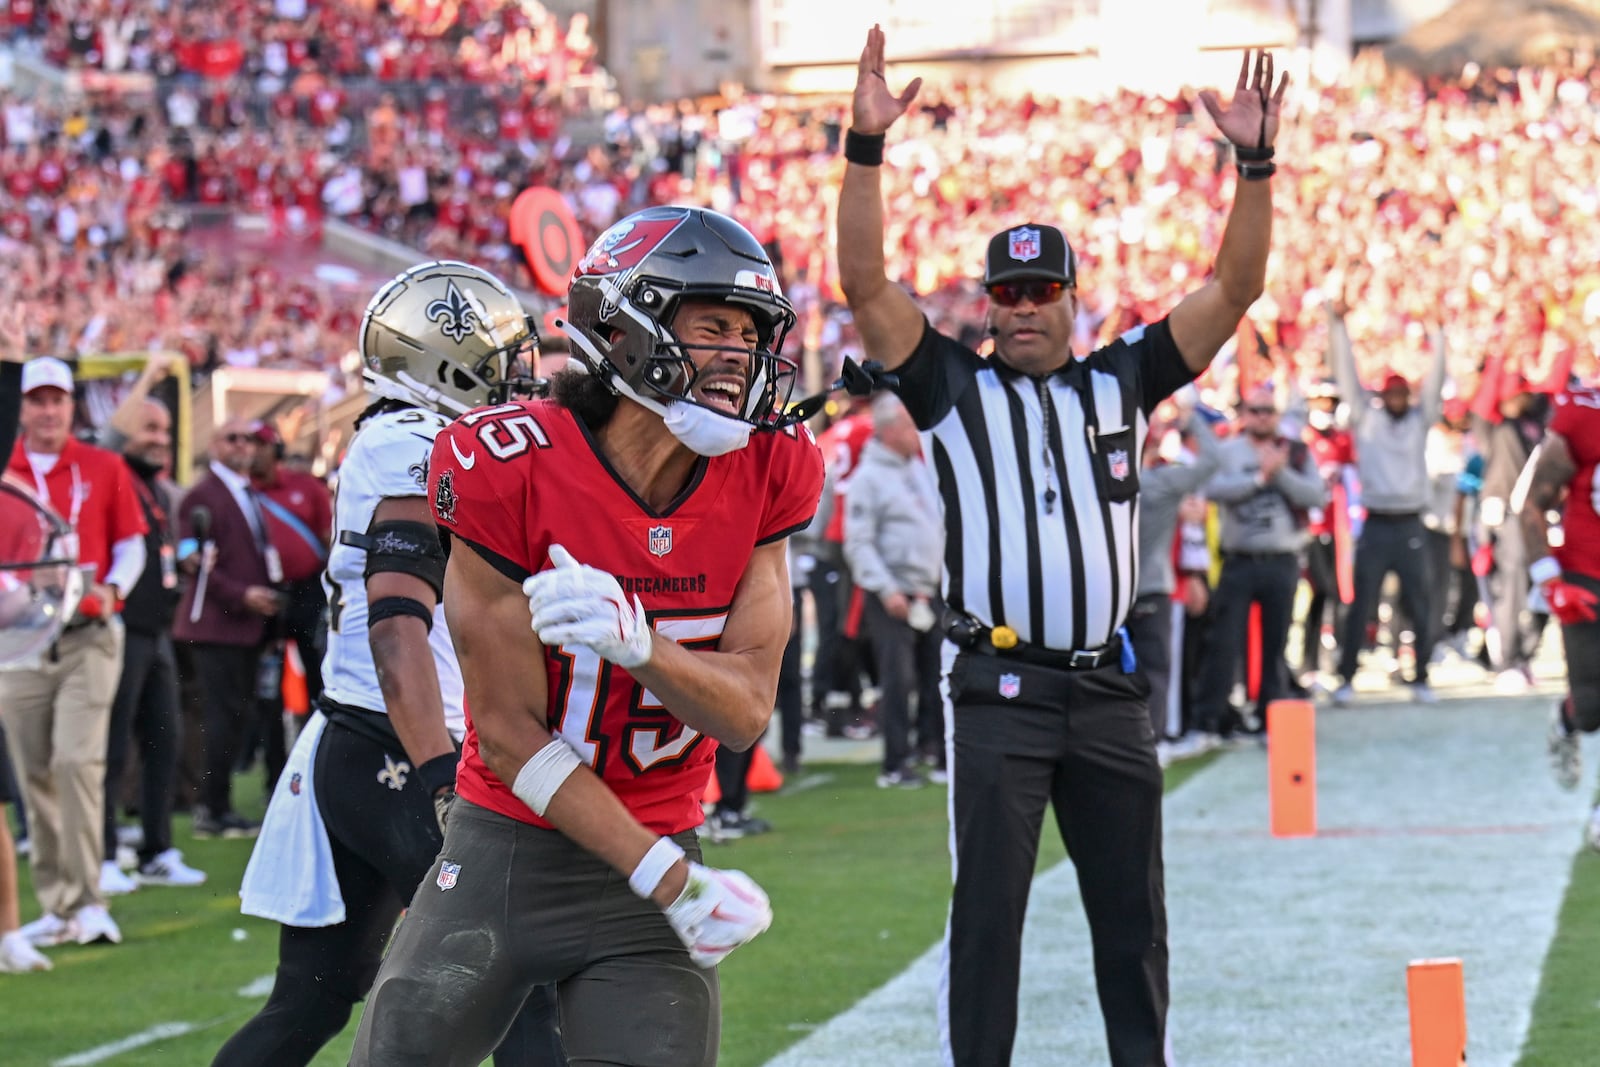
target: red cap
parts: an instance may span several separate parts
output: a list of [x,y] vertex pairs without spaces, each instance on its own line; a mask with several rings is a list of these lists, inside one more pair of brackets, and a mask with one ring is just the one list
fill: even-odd
[[258,420],[251,427],[251,434],[259,441],[266,444],[282,444],[282,438],[272,424],[267,422]]
[[1442,412],[1445,419],[1451,422],[1458,422],[1463,420],[1468,416],[1470,409],[1468,402],[1464,397],[1457,396],[1446,399],[1443,403]]
[[1395,373],[1391,373],[1385,377],[1380,391],[1385,392],[1395,389],[1400,389],[1409,393],[1411,388],[1410,382],[1402,375]]

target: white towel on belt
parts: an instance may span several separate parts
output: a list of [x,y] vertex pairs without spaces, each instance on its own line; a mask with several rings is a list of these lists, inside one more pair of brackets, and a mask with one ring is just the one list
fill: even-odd
[[315,796],[314,777],[315,755],[328,719],[320,712],[313,712],[297,740],[280,775],[241,884],[242,913],[269,919],[291,926],[307,928],[335,925],[345,920],[346,912],[334,865],[330,842]]

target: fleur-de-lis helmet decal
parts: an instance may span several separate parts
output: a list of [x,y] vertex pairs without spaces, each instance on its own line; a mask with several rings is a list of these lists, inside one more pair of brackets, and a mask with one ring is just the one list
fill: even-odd
[[444,295],[430,302],[424,310],[427,320],[438,323],[441,332],[457,343],[484,325],[484,318],[479,309],[481,305],[471,296],[464,295],[454,280],[448,280]]

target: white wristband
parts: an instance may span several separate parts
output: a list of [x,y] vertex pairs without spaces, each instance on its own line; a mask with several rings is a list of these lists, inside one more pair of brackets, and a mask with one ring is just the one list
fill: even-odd
[[686,855],[684,850],[669,838],[663,837],[657,840],[647,852],[629,877],[630,888],[639,897],[648,899],[658,886],[669,869]]
[[1554,557],[1546,556],[1532,563],[1529,568],[1529,573],[1534,585],[1541,586],[1551,580],[1561,577],[1562,571],[1559,563]]
[[526,762],[518,773],[512,787],[512,793],[538,815],[543,816],[555,794],[570,774],[583,763],[568,741],[559,736],[553,736],[551,742],[539,750]]

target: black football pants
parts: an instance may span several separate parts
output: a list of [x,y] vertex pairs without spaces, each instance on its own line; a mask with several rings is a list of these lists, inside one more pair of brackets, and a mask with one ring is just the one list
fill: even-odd
[[143,838],[138,858],[145,863],[172,846],[171,813],[180,739],[179,692],[173,645],[168,633],[151,634],[128,629],[126,633],[122,674],[112,706],[105,777],[104,859],[115,861],[117,850],[117,808],[121,801],[123,777],[132,743],[137,740],[141,757],[140,810]]
[[1064,843],[1074,864],[1092,940],[1096,983],[1113,1067],[1161,1067],[1168,996],[1168,958],[1161,847],[1162,773],[1157,762],[1143,679],[1112,664],[1088,671],[1057,671],[967,652],[958,656],[947,678],[953,713],[951,796],[955,879],[939,1013],[947,1061],[961,1067],[1000,1067],[1010,1063],[1015,1032],[1023,926],[1046,803],[1053,805]]

